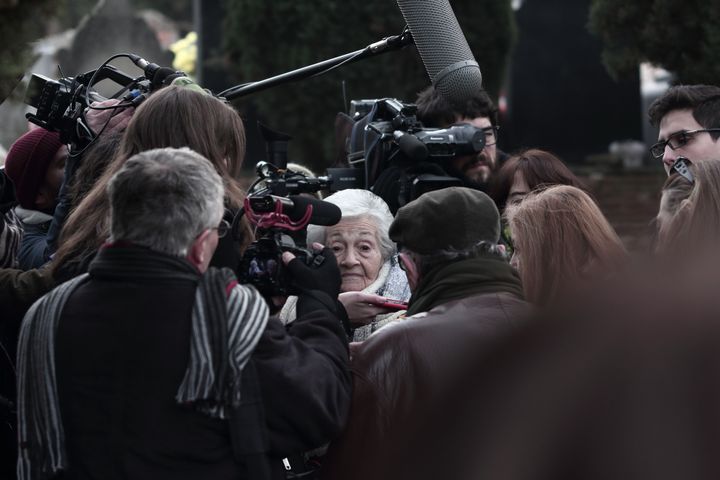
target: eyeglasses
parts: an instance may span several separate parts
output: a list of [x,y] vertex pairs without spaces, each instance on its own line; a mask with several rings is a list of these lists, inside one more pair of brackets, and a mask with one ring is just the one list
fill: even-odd
[[720,132],[720,128],[711,128],[709,129],[700,129],[688,131],[683,131],[677,132],[669,136],[667,140],[656,143],[650,147],[650,151],[653,156],[658,159],[663,157],[666,146],[669,146],[673,151],[684,146],[698,133],[711,132]]
[[496,144],[498,136],[499,126],[492,126],[490,127],[486,127],[481,129],[485,135],[485,146],[492,146]]
[[229,222],[223,219],[217,227],[210,228],[213,229],[217,230],[218,236],[220,238],[224,237],[231,230],[231,226]]

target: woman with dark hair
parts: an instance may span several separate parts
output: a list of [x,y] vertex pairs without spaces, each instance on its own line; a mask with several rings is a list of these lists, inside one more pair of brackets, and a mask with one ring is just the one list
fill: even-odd
[[502,166],[494,176],[490,191],[490,196],[495,202],[501,212],[505,209],[506,205],[519,203],[526,195],[540,186],[561,185],[569,185],[587,192],[587,188],[577,176],[557,157],[549,152],[537,149],[530,149],[513,155],[504,162]]
[[604,276],[619,268],[627,258],[627,253],[619,238],[591,197],[580,189],[572,186],[558,185],[529,194],[519,205],[509,208],[508,217],[514,240],[515,248],[511,262],[519,271],[527,301],[537,305],[544,305],[554,302],[564,289],[595,276]]
[[523,198],[536,189],[553,185],[567,185],[575,187],[588,193],[587,188],[578,177],[573,174],[563,161],[550,152],[537,149],[529,149],[513,155],[506,161],[494,176],[489,193],[503,216],[502,240],[506,247],[508,254],[512,254],[514,248],[511,229],[504,214],[506,207],[518,204]]
[[[124,134],[117,153],[97,182],[68,218],[62,231],[59,248],[53,262],[53,272],[58,279],[65,280],[85,271],[89,262],[108,236],[109,203],[106,191],[106,187],[110,179],[122,166],[128,158],[142,151],[166,147],[188,147],[209,159],[223,179],[226,195],[226,207],[232,211],[240,209],[245,196],[238,180],[245,151],[245,134],[241,118],[231,106],[212,96],[189,88],[171,86],[154,93],[135,112]],[[212,264],[236,268],[242,251],[251,239],[251,233],[244,222],[241,238],[236,240],[230,234],[221,240]]]

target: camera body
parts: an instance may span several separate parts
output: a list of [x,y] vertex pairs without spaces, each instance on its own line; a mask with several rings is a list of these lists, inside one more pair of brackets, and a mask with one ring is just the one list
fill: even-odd
[[108,100],[92,88],[94,84],[106,79],[118,84],[122,89],[110,98],[118,98],[124,94],[123,100],[128,100],[126,106],[134,105],[132,100],[151,91],[151,82],[143,77],[134,78],[111,65],[105,64],[99,68],[73,77],[64,77],[56,80],[37,74],[32,74],[29,82],[24,101],[28,105],[36,108],[36,112],[26,114],[28,120],[48,130],[58,132],[63,143],[82,143],[92,139],[92,132],[85,132],[82,128],[78,128],[78,122],[87,107],[91,102]]
[[[371,190],[385,200],[394,214],[400,207],[428,191],[462,185],[462,179],[446,174],[447,161],[460,156],[478,154],[485,146],[485,131],[470,124],[459,124],[440,129],[434,128],[425,128],[417,118],[417,105],[390,98],[351,101],[350,117],[352,125],[345,147],[347,162],[352,167],[362,171],[353,187]],[[348,169],[327,169],[331,177],[340,176],[349,177]]]
[[251,284],[262,294],[267,298],[275,296],[287,296],[295,293],[281,257],[283,252],[288,251],[307,264],[312,260],[312,252],[303,247],[299,247],[292,237],[280,231],[271,231],[263,234],[246,249],[241,262],[239,279],[241,283]]
[[336,206],[308,195],[328,188],[331,181],[325,177],[310,177],[288,169],[280,169],[266,162],[259,162],[257,166],[258,178],[245,201],[243,212],[251,223],[255,226],[256,239],[246,250],[240,264],[238,275],[240,282],[254,285],[265,298],[297,294],[281,257],[284,252],[291,252],[297,258],[309,265],[314,259],[314,255],[307,247],[307,224],[333,225],[339,221],[341,214]]
[[[173,80],[187,75],[181,72],[149,62],[134,54],[121,53],[112,56],[96,69],[73,77],[65,77],[55,80],[36,74],[32,74],[24,100],[26,104],[36,108],[36,112],[25,114],[28,120],[48,130],[58,132],[63,143],[84,147],[96,139],[97,135],[84,123],[84,113],[91,103],[117,98],[121,103],[102,109],[119,109],[137,106],[154,91],[169,84]],[[134,77],[108,63],[118,57],[126,57],[142,70],[142,74]],[[94,87],[103,80],[107,80],[118,85],[119,89],[108,98],[98,93]]]

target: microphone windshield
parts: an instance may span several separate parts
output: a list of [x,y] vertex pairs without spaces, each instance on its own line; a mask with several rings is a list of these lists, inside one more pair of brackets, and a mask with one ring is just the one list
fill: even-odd
[[164,84],[169,77],[173,76],[177,72],[173,69],[168,67],[160,67],[155,71],[153,76],[151,80],[153,88],[157,88]]
[[420,56],[433,85],[447,101],[453,105],[461,105],[469,98],[476,95],[478,90],[482,89],[482,77],[479,66],[475,60],[448,0],[396,0],[411,33]]
[[340,208],[334,204],[317,199],[312,197],[300,195],[292,195],[288,197],[292,202],[292,207],[284,206],[283,213],[287,215],[294,221],[300,220],[305,214],[307,207],[311,205],[313,208],[312,215],[310,219],[310,224],[325,226],[331,226],[336,224],[340,221],[342,214]]

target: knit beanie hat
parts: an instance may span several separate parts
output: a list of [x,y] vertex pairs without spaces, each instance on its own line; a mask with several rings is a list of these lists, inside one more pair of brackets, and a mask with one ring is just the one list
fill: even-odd
[[466,250],[483,241],[494,244],[498,242],[500,234],[500,216],[496,206],[490,197],[481,191],[463,187],[450,187],[428,192],[399,209],[389,231],[390,239],[418,254],[432,254],[444,250]]
[[16,195],[21,207],[32,210],[35,206],[35,200],[40,186],[44,183],[47,170],[53,158],[58,150],[63,144],[60,140],[58,133],[49,131],[43,128],[35,128],[17,139],[8,152],[5,162],[5,172],[15,185]]

